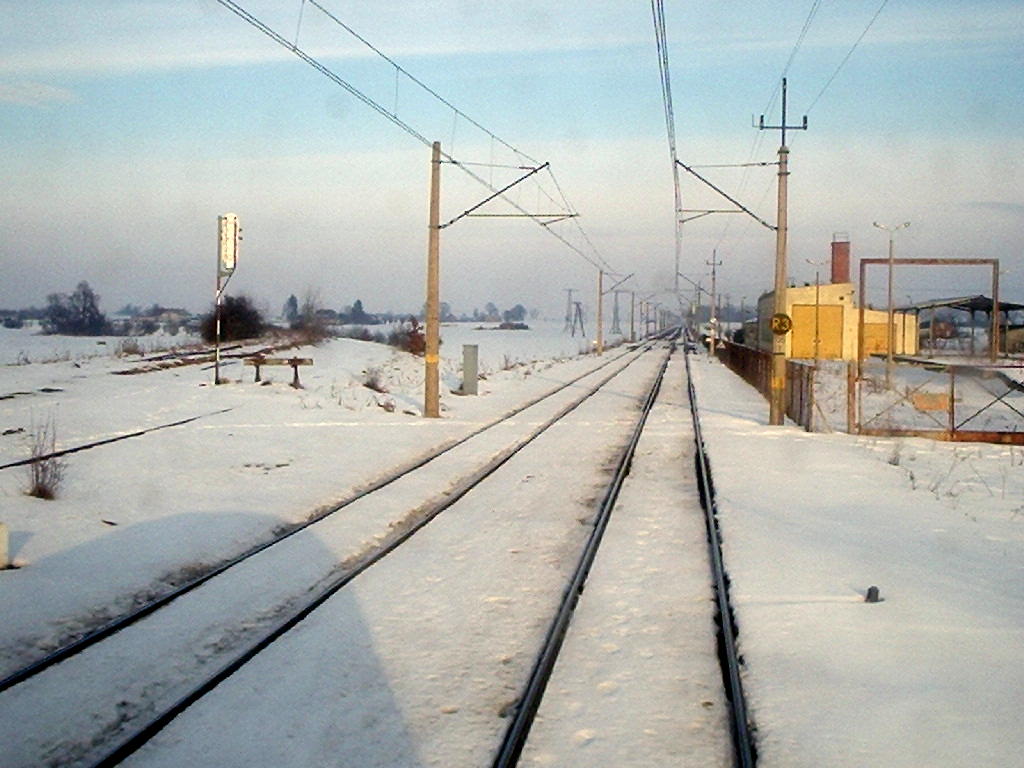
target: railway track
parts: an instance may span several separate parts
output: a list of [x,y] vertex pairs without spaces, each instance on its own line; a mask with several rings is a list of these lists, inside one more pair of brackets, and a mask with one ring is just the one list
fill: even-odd
[[[8,678],[0,703],[0,722],[25,723],[19,713],[52,703],[69,679],[87,680],[85,702],[70,702],[67,713],[56,712],[55,717],[72,721],[54,736],[45,722],[40,733],[21,739],[22,754],[12,754],[10,765],[150,765],[181,765],[195,760],[166,747],[182,744],[181,733],[193,734],[215,689],[222,699],[250,679],[265,679],[269,673],[253,669],[295,664],[296,652],[285,650],[308,625],[320,623],[338,604],[352,606],[352,584],[380,582],[389,590],[388,569],[401,571],[401,565],[383,565],[403,558],[419,562],[415,549],[435,554],[437,546],[420,545],[419,533],[446,510],[457,516],[478,495],[485,498],[488,481],[507,465],[514,465],[533,443],[552,438],[571,418],[592,420],[600,410],[591,400],[614,402],[622,379],[653,351],[649,347],[609,362],[600,376],[583,377],[478,430],[294,530],[201,577],[179,594],[165,596],[118,627],[106,628],[79,648],[74,648],[15,679]],[[477,739],[494,755],[493,766],[517,765],[577,604],[661,385],[671,354],[663,352],[650,386],[645,389],[639,414],[620,439],[622,446],[613,467],[606,469],[611,477],[578,544],[579,558],[569,557],[556,579],[567,585],[557,603],[541,613],[555,616],[549,625],[535,614],[523,622],[528,629],[516,629],[518,652],[503,659],[505,680],[499,686],[511,694],[499,713],[500,735],[492,722]],[[688,382],[697,456],[695,464],[707,515],[708,543],[717,603],[722,677],[729,706],[735,766],[752,766],[755,755],[742,693],[734,630],[714,516],[714,490],[700,432],[694,391]],[[135,664],[153,637],[170,636],[187,626],[194,627],[176,642],[183,648],[219,648],[218,653],[197,654],[191,675],[173,654]],[[315,764],[317,757],[270,756],[261,751],[246,759],[261,764]],[[268,587],[273,569],[297,569],[294,588],[275,591]],[[430,490],[416,471],[433,463],[435,476],[458,477],[457,481]],[[490,441],[486,448],[473,447],[472,454],[491,456],[468,472],[460,447],[480,440]],[[312,557],[306,538],[317,521],[335,529],[312,537],[328,550]],[[388,678],[384,664],[363,684],[374,701],[373,688]],[[204,602],[209,606],[236,605],[211,624]],[[393,508],[359,527],[364,511],[376,506]],[[131,666],[112,674],[111,659],[132,659]],[[364,762],[368,765],[406,764],[398,757]],[[277,552],[277,565],[265,563],[259,555],[266,550]],[[521,650],[532,646],[542,648],[531,663]],[[426,573],[422,580],[433,583],[449,577]],[[161,678],[159,669],[171,659],[171,675]],[[382,631],[366,617],[367,635]],[[254,592],[239,591],[241,582],[258,585]],[[478,755],[470,763],[456,758],[451,764],[483,764]],[[0,738],[10,743],[11,735],[0,725]],[[384,520],[390,520],[387,536],[379,536]],[[350,507],[352,515],[336,516],[332,513]],[[410,505],[410,501],[431,497],[431,502]],[[582,396],[569,390],[587,384]],[[417,611],[407,605],[401,609],[412,617]],[[334,667],[325,659],[317,671]],[[357,620],[342,623],[346,627],[363,625]],[[393,679],[383,687],[406,685]],[[457,713],[460,708],[450,706],[441,711]],[[195,591],[188,601],[177,599]],[[450,604],[452,597],[435,599]],[[221,764],[244,764],[230,759]]]
[[[311,515],[303,522],[275,530],[274,534],[233,557],[182,582],[174,588],[141,603],[129,611],[83,633],[36,660],[0,678],[0,693],[77,654],[103,639],[128,627],[202,585],[211,579],[298,533],[422,468],[438,458],[489,430],[516,417],[548,399],[578,384],[598,371],[614,364],[630,351],[644,347],[640,345],[617,355],[613,355],[599,368],[580,375],[499,416],[464,436],[447,442],[422,457],[371,483],[363,489],[338,502]],[[204,416],[196,416],[171,423],[70,447],[53,453],[0,465],[0,470],[22,466],[43,459],[68,455],[168,428],[191,423]],[[231,409],[226,409],[209,415],[227,412]]]
[[[634,457],[648,418],[656,402],[669,362],[667,357],[647,397],[633,433],[621,453],[612,479],[601,502],[596,523],[563,596],[558,610],[550,626],[518,705],[493,762],[493,768],[512,768],[519,764],[570,627],[571,621]],[[702,436],[696,393],[691,379],[689,354],[685,354],[686,395],[694,436],[694,468],[707,542],[708,564],[716,610],[713,617],[716,647],[729,731],[729,759],[736,768],[752,768],[756,763],[754,728],[750,725],[742,683],[740,658],[737,648],[738,635],[729,596],[729,579],[724,565],[710,463]],[[530,755],[531,763],[555,764],[576,763],[572,756],[536,748]],[[600,764],[621,764],[624,759],[642,759],[633,745],[616,753],[589,756]],[[574,719],[579,702],[575,701],[570,706],[554,704],[548,718],[558,722]],[[687,756],[705,765],[715,764],[716,750]],[[606,599],[618,598],[625,585],[618,575]],[[587,669],[586,676],[592,677],[608,671],[599,665]],[[592,644],[585,653],[593,654],[597,650]],[[556,738],[568,741],[567,734],[561,733]],[[600,631],[605,634],[610,627],[605,626]],[[577,733],[588,734],[587,728]],[[678,595],[675,602],[685,599]]]
[[[132,752],[178,714],[284,634],[362,572],[393,551],[526,446],[598,392],[648,351],[649,347],[608,361],[611,372],[589,373],[592,383],[582,377],[448,445],[429,457],[271,541],[265,543],[211,572],[4,679],[0,708],[8,711],[0,720],[17,724],[20,712],[42,707],[56,698],[69,674],[79,679],[106,679],[107,688],[95,706],[73,704],[93,733],[75,733],[73,712],[62,723],[63,733],[22,736],[22,763],[12,759],[11,765],[46,764],[51,755],[53,764],[114,765]],[[329,523],[341,509],[374,501],[383,489],[406,482],[416,488],[395,503],[406,506],[409,498],[425,498],[414,479],[419,468],[447,460],[455,467],[466,462],[452,458],[463,445],[491,439],[492,448],[473,447],[473,451],[487,453],[492,458],[473,472],[436,470],[446,477],[460,477],[460,481],[432,491],[438,501],[386,519],[383,529],[391,531],[380,540],[380,528],[359,531],[340,551],[330,552],[324,562],[333,564],[327,575],[312,579],[316,599],[308,600],[309,582],[292,595],[277,594],[247,607],[247,613],[231,619],[252,625],[243,632],[218,624],[213,632],[194,632],[183,642],[192,647],[227,645],[246,648],[225,663],[220,653],[200,658],[201,665],[219,664],[219,671],[182,694],[174,684],[151,678],[158,661],[141,670],[110,670],[105,657],[133,658],[133,653],[144,653],[147,633],[172,632],[175,625],[192,626],[181,596],[213,589],[213,578],[233,572],[256,572],[252,562],[263,552],[280,549],[317,523]],[[509,442],[509,432],[522,432],[519,422],[543,408],[556,411]],[[107,751],[113,733],[121,735],[131,730],[129,737]],[[122,648],[110,651],[111,642],[131,635]],[[280,557],[295,563],[297,546]],[[213,591],[212,603],[229,599]],[[588,384],[581,397],[573,390]],[[107,750],[97,762],[97,751]],[[124,650],[135,643],[135,651]]]

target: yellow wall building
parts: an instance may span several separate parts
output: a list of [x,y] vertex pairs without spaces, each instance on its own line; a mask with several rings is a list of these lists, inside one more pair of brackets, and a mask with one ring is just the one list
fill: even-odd
[[[786,313],[793,321],[792,331],[784,336],[786,357],[853,360],[857,358],[859,310],[854,301],[854,287],[852,283],[831,283],[818,286],[789,287],[786,292]],[[864,355],[886,354],[888,344],[887,311],[866,309],[864,313]],[[918,350],[918,332],[917,317],[907,313],[894,313],[895,335],[894,354],[916,354]],[[758,301],[758,325],[756,337],[746,342],[763,350],[772,349],[772,334],[770,320],[774,312],[774,292],[762,295]]]

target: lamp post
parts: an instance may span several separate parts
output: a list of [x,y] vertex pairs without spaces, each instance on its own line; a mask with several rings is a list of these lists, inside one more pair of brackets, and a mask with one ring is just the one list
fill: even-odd
[[888,329],[888,336],[886,368],[886,386],[891,387],[891,375],[893,363],[893,351],[895,340],[893,297],[894,249],[894,237],[896,232],[910,226],[910,222],[908,221],[893,227],[888,227],[873,221],[873,226],[887,232],[889,236],[888,257],[887,317]]
[[815,285],[814,344],[814,355],[815,367],[819,366],[818,365],[820,354],[820,268],[828,262],[824,260],[818,261],[806,259],[807,263],[815,267]]

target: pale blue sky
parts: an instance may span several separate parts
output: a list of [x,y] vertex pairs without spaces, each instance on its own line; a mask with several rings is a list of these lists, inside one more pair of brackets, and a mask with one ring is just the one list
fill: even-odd
[[[410,310],[421,305],[429,150],[213,0],[93,2],[0,3],[0,106],[6,183],[0,197],[0,307],[44,303],[46,294],[90,280],[108,312],[127,302],[205,307],[212,292],[216,214],[238,212],[247,236],[232,290],[245,290],[276,312],[288,294],[316,288],[325,304],[337,308],[359,297],[371,309]],[[850,232],[854,255],[883,256],[887,240],[870,222],[913,222],[898,240],[899,255],[1001,257],[1007,296],[1024,301],[1022,138],[1024,119],[1024,4],[1011,0],[927,2],[890,1],[842,71],[810,112],[810,131],[791,134],[791,274],[799,281],[814,279],[806,260],[825,258],[832,231]],[[672,190],[649,3],[616,2],[323,2],[324,6],[470,116],[535,159],[548,161],[599,255],[647,292],[672,285]],[[666,3],[679,157],[694,164],[772,160],[779,136],[751,129],[751,117],[767,109],[813,1],[799,2]],[[534,224],[518,219],[463,220],[442,234],[443,292],[456,309],[522,303],[559,313],[567,286],[594,292],[593,267]],[[239,3],[292,40],[302,7],[298,44],[421,132],[464,161],[504,160],[474,128],[421,97],[392,71],[302,0]],[[718,249],[723,290],[749,301],[771,283],[773,235],[742,216],[719,216],[684,227],[683,272],[701,280],[713,247]],[[824,0],[788,71],[791,120],[799,120],[879,7],[880,0]],[[718,183],[773,220],[774,179],[770,169],[709,171]],[[917,298],[985,290],[986,278],[951,280],[900,274],[898,290]],[[443,181],[444,212],[449,218],[488,192],[446,166]],[[683,188],[686,207],[719,206],[689,180]],[[531,211],[551,205],[532,185],[516,194]]]

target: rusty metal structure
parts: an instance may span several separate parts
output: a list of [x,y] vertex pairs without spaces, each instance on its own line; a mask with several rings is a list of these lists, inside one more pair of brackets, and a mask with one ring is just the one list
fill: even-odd
[[[989,352],[990,362],[995,363],[998,349],[1000,328],[998,318],[1000,309],[999,298],[999,259],[953,258],[897,258],[893,259],[881,258],[861,258],[860,263],[860,280],[859,284],[860,310],[860,318],[858,324],[858,359],[862,361],[865,357],[864,334],[864,320],[866,288],[866,270],[869,265],[961,266],[990,266],[992,273],[992,295],[991,322]],[[858,380],[861,376],[861,370],[858,368]]]
[[1021,365],[928,364],[914,367],[915,379],[902,390],[889,389],[884,392],[885,404],[871,408],[865,404],[871,397],[872,378],[858,379],[855,390],[857,406],[856,432],[862,435],[892,437],[921,437],[943,441],[1024,445],[1024,384]]
[[[902,389],[886,387],[881,369],[865,376],[862,366],[850,362],[846,379],[846,430],[852,434],[882,437],[918,437],[946,441],[1024,445],[1024,365],[1006,365],[932,364],[903,366],[905,383]],[[820,420],[815,396],[818,368],[809,361],[787,360],[785,415],[808,431],[819,431]],[[767,398],[770,391],[771,353],[725,340],[720,345],[717,358]]]

